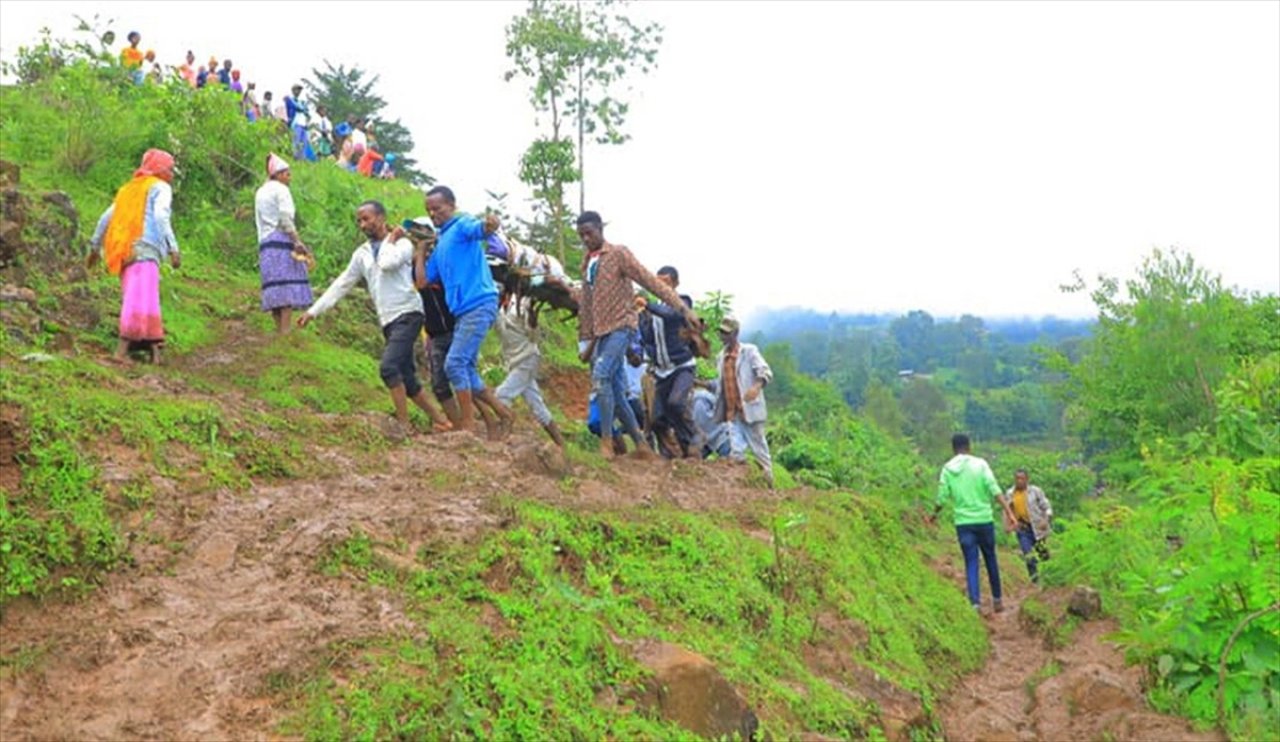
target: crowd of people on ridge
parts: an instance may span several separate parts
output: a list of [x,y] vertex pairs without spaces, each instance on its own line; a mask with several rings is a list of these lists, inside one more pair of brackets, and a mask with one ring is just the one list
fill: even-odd
[[235,67],[231,59],[220,60],[213,55],[204,66],[197,64],[195,52],[188,50],[182,63],[170,66],[167,73],[157,60],[155,50],[143,51],[140,45],[143,36],[137,31],[131,31],[120,54],[120,63],[135,84],[162,84],[168,81],[179,81],[194,89],[218,87],[238,96],[240,110],[250,122],[273,122],[287,130],[292,137],[294,158],[312,161],[327,159],[345,169],[365,176],[386,179],[395,178],[398,156],[393,152],[384,152],[377,138],[374,123],[366,117],[353,115],[334,125],[324,104],[312,104],[306,99],[302,84],[292,84],[289,94],[276,101],[271,91],[264,92],[259,100],[255,81],[242,81],[241,69]]

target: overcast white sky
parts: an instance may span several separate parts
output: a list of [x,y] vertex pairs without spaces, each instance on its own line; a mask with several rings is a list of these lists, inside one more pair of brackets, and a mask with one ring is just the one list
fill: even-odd
[[[657,71],[636,81],[626,146],[587,149],[587,207],[602,212],[610,240],[629,245],[651,269],[675,263],[690,294],[718,288],[734,295],[740,311],[793,305],[849,311],[927,310],[935,314],[1092,316],[1088,297],[1058,291],[1075,270],[1128,277],[1152,247],[1182,247],[1234,286],[1280,292],[1280,2],[947,2],[642,2],[630,12],[666,26]],[[189,47],[200,59],[230,57],[261,90],[281,92],[323,59],[380,74],[379,91],[414,134],[422,167],[456,190],[466,210],[482,210],[487,189],[527,196],[516,176],[518,158],[536,133],[524,82],[505,82],[505,25],[524,3],[50,2],[0,1],[0,56],[8,60],[44,26],[70,37],[74,14],[112,18],[119,37],[136,28],[164,64],[176,64]]]

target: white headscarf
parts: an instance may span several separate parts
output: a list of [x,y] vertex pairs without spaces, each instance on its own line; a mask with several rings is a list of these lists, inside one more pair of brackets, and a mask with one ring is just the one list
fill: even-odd
[[270,153],[267,159],[266,167],[269,179],[277,174],[290,168],[289,164],[281,157],[274,153]]

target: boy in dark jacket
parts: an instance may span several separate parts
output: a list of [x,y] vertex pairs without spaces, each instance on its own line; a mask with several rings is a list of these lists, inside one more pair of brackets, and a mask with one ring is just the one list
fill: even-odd
[[[689,444],[696,438],[687,406],[694,380],[696,361],[692,348],[682,332],[688,326],[683,314],[693,307],[692,301],[687,295],[679,294],[686,307],[678,308],[670,307],[663,303],[651,301],[636,305],[642,313],[638,323],[645,352],[651,361],[650,369],[655,378],[655,392],[652,424],[655,435],[669,456],[689,457]],[[675,290],[679,284],[678,270],[671,266],[664,266],[657,271],[657,278]]]

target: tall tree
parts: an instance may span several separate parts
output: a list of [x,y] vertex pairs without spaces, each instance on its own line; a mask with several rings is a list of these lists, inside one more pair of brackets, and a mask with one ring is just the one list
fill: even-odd
[[336,66],[324,59],[324,70],[312,68],[313,79],[302,80],[312,101],[325,106],[329,116],[335,125],[352,117],[371,121],[381,153],[396,153],[397,161],[395,167],[398,176],[416,185],[431,184],[435,180],[417,168],[417,162],[409,153],[415,148],[412,135],[399,119],[390,121],[377,116],[388,104],[374,89],[380,77],[354,66],[349,68],[341,64]]
[[576,9],[587,43],[578,59],[576,97],[569,107],[577,122],[578,134],[579,210],[585,210],[585,136],[590,133],[597,144],[622,144],[631,137],[622,130],[630,104],[621,97],[627,77],[635,73],[646,74],[656,65],[657,53],[662,41],[662,25],[651,22],[640,26],[622,12],[626,0],[608,0],[588,4],[584,13],[582,0],[576,0]]
[[[629,137],[621,130],[629,107],[617,90],[630,72],[648,72],[655,62],[661,29],[657,24],[637,25],[620,12],[625,3],[615,0],[585,5],[557,0],[532,0],[524,13],[513,18],[507,29],[507,54],[514,67],[504,75],[508,82],[519,75],[530,80],[530,98],[538,123],[550,127],[527,150],[521,160],[521,179],[534,190],[536,207],[553,226],[556,248],[563,262],[565,246],[570,235],[563,196],[568,183],[581,182],[586,135],[593,135],[596,142],[619,144]],[[569,123],[576,123],[578,142],[576,152],[567,131]],[[580,187],[580,210],[585,209],[584,191]]]

